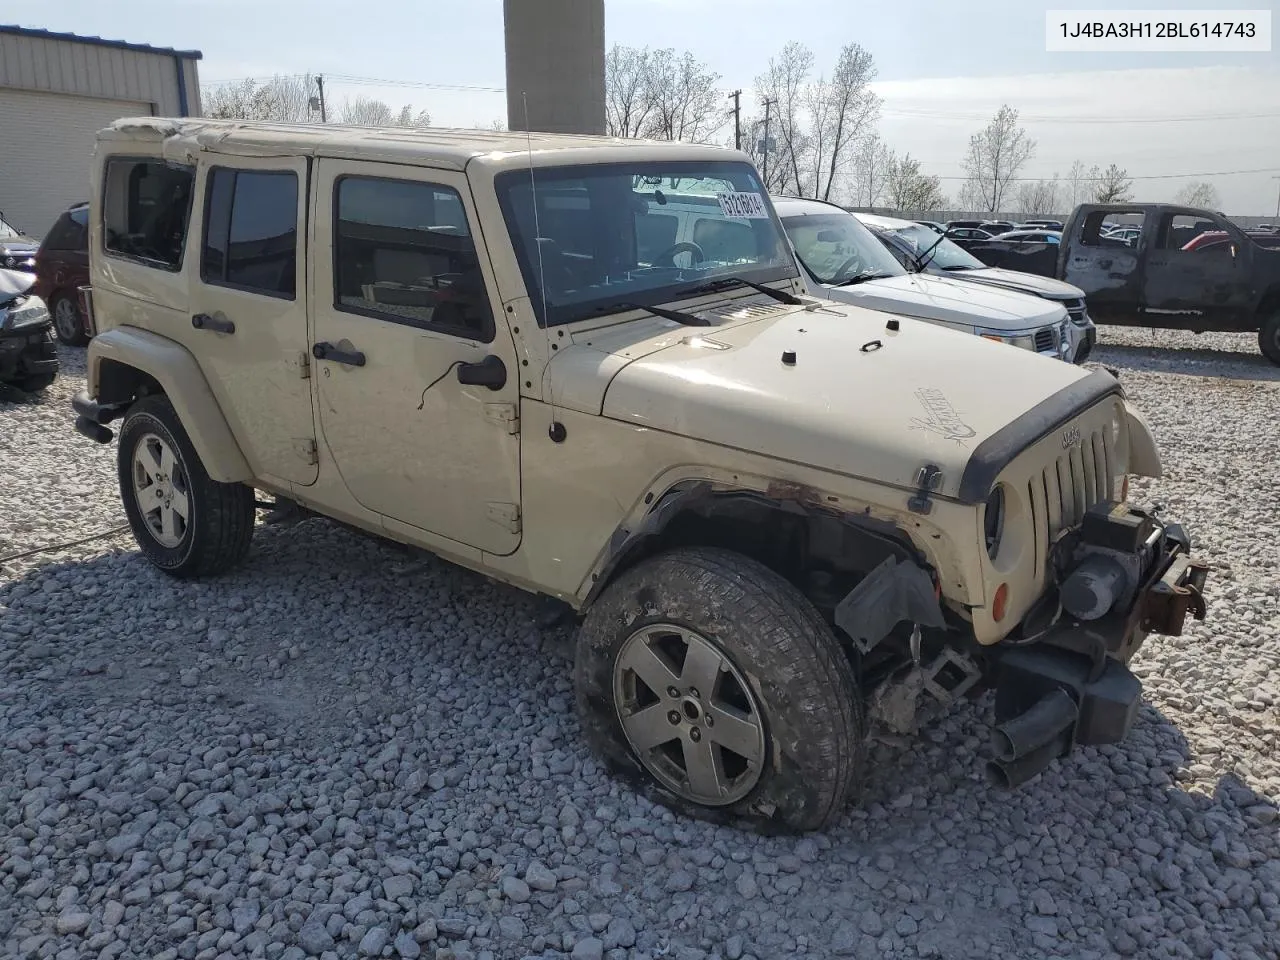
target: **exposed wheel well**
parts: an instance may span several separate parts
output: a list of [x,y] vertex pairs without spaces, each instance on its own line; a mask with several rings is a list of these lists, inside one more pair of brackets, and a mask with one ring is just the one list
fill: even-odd
[[111,359],[105,358],[100,361],[98,372],[97,402],[104,404],[121,403],[131,401],[143,396],[163,394],[164,390],[156,379],[147,373],[127,364]]
[[890,523],[868,517],[851,517],[800,500],[778,499],[751,492],[719,492],[702,482],[674,488],[655,504],[637,531],[618,530],[613,539],[610,556],[587,599],[588,606],[611,579],[641,560],[656,553],[679,546],[712,546],[732,550],[757,560],[797,586],[828,620],[837,604],[859,580],[889,556],[927,566],[920,553],[902,532]]

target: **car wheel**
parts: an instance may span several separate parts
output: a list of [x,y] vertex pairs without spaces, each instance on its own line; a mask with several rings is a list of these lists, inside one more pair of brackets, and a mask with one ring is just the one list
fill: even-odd
[[57,373],[43,373],[29,376],[16,380],[14,385],[24,393],[33,394],[43,391],[53,384],[57,377]]
[[255,508],[253,489],[242,484],[216,482],[209,477],[168,398],[153,395],[138,401],[128,410],[120,433],[118,449],[118,474],[122,499],[135,540],[148,559],[163,572],[182,578],[216,574],[235,566],[247,555],[254,528]]
[[859,783],[865,758],[864,708],[850,661],[828,625],[793,585],[753,559],[721,549],[683,548],[650,558],[624,573],[607,588],[588,614],[578,638],[575,672],[578,708],[588,742],[613,770],[633,780],[655,800],[679,812],[719,822],[747,820],[762,828],[801,831],[823,827],[839,816]]
[[1274,364],[1280,365],[1280,311],[1277,311],[1264,321],[1259,332],[1259,344],[1262,354]]
[[53,298],[49,306],[57,336],[61,343],[71,346],[84,346],[90,340],[85,333],[83,319],[78,305],[70,295],[65,293],[58,293]]

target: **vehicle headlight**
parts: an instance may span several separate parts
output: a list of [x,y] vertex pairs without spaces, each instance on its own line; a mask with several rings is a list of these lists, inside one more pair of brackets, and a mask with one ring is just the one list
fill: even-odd
[[983,526],[986,549],[990,559],[994,561],[999,554],[1004,532],[1005,514],[1006,510],[1004,490],[1003,485],[997,485],[991,492],[984,505]]
[[49,316],[45,302],[39,297],[32,295],[24,298],[20,298],[6,311],[0,311],[0,329],[12,330],[21,327],[40,323],[48,320]]

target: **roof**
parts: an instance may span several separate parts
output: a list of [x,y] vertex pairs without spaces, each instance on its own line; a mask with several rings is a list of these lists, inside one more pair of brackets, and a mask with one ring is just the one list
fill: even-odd
[[827,215],[835,213],[849,213],[845,208],[833,202],[820,200],[812,198],[798,198],[773,195],[771,201],[780,216],[787,216]]
[[502,167],[601,162],[601,150],[608,150],[607,161],[646,160],[748,160],[747,156],[729,148],[694,144],[578,135],[463,129],[400,127],[368,127],[331,124],[291,124],[262,121],[143,117],[120,119],[98,133],[98,140],[110,142],[165,141],[164,156],[176,158],[202,151],[241,156],[269,156],[283,153],[422,164],[461,170],[474,158],[489,166]]
[[106,39],[96,36],[84,36],[63,32],[55,32],[42,29],[0,24],[0,34],[4,34],[49,40],[81,43],[131,51],[178,57],[185,59],[198,60],[202,59],[202,53],[197,50],[181,50],[165,47],[158,47],[145,44]]

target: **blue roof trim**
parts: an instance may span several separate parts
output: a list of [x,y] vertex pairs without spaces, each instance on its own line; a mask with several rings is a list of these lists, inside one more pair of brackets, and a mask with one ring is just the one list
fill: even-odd
[[0,34],[5,34],[51,40],[74,42],[126,50],[178,57],[189,60],[201,60],[203,56],[199,50],[184,50],[116,40],[110,40],[95,36],[83,36],[40,29],[0,24]]

